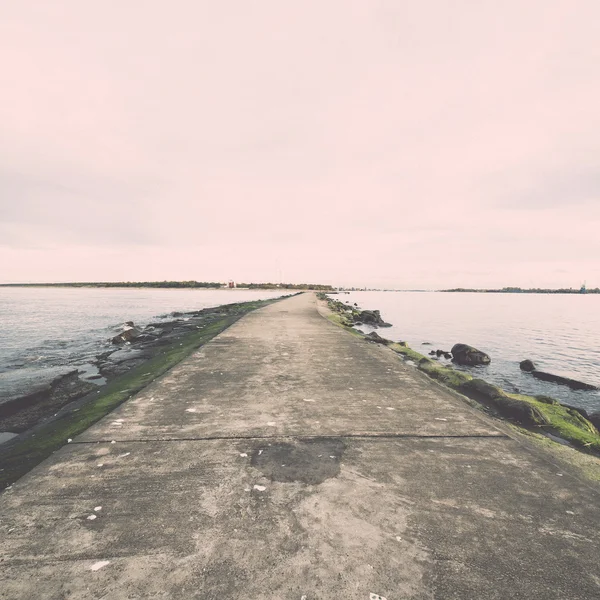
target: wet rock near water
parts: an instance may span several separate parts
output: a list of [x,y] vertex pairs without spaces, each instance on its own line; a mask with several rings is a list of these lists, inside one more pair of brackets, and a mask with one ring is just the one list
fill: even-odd
[[388,345],[393,342],[380,336],[375,332],[373,331],[365,336],[365,340],[367,341],[374,342],[379,344]]
[[594,391],[600,389],[596,386],[579,381],[573,379],[536,370],[531,371],[531,375],[536,378],[545,381],[567,386],[574,390],[583,390]]
[[451,353],[447,351],[439,349],[435,350],[431,350],[429,353],[430,356],[435,356],[439,358],[443,356],[443,357],[447,359],[451,359],[452,357]]
[[600,389],[596,386],[569,378],[537,370],[534,363],[531,360],[527,359],[520,363],[520,369],[531,374],[534,377],[540,380],[567,386],[574,390],[580,390],[595,391]]
[[521,370],[527,372],[531,372],[535,370],[535,365],[531,360],[527,359],[522,361],[519,365]]
[[364,310],[359,313],[357,320],[361,322],[366,325],[377,327],[391,327],[392,325],[383,321],[379,310]]
[[[112,338],[112,344],[122,344],[133,341],[141,335],[141,331],[134,326],[132,322],[128,322],[126,328],[120,333]],[[131,323],[131,326],[128,324]]]
[[390,323],[385,322],[382,318],[379,310],[361,310],[356,303],[353,305],[329,298],[326,298],[330,310],[339,314],[343,317],[343,323],[348,326],[352,327],[360,325],[366,325],[374,328],[383,327],[392,327]]
[[451,348],[452,359],[456,364],[468,366],[486,365],[490,363],[491,361],[490,357],[486,353],[466,344],[460,343],[454,345],[452,349]]
[[48,384],[30,394],[25,395],[0,404],[0,430],[11,431],[19,433],[25,431],[34,425],[42,418],[55,412],[67,404],[86,395],[98,387],[94,384],[81,379],[79,371],[75,370],[59,376]]

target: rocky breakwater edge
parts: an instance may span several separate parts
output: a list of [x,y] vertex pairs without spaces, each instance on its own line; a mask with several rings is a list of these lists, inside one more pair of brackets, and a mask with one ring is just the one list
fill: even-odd
[[[410,348],[406,342],[388,340],[374,331],[366,335],[354,327],[365,323],[377,328],[389,326],[381,317],[379,311],[363,311],[355,304],[351,305],[333,299],[321,292],[319,299],[326,302],[330,312],[330,320],[369,342],[385,345],[426,375],[473,401],[476,406],[495,417],[508,421],[522,429],[544,435],[551,440],[566,444],[585,452],[600,456],[600,413],[589,414],[583,409],[562,404],[557,400],[548,396],[534,396],[508,392],[462,370],[453,369],[451,363],[469,366],[486,366],[492,359],[484,352],[466,344],[456,343],[451,350],[433,350],[426,356]],[[533,376],[540,373],[539,378],[567,385],[580,385],[579,389],[596,389],[583,383],[536,371],[531,361],[522,361],[521,369],[531,371]],[[364,318],[364,312],[371,313],[375,317],[368,323]],[[442,358],[452,361],[446,364],[439,362]]]
[[132,322],[126,322],[109,342],[110,348],[98,355],[93,363],[97,366],[96,384],[80,377],[81,373],[76,370],[63,374],[28,394],[0,404],[0,430],[18,434],[0,445],[0,489],[5,488],[33,467],[172,367],[247,313],[282,299],[278,298],[225,305],[196,311],[170,314],[171,320],[152,323],[140,329]]

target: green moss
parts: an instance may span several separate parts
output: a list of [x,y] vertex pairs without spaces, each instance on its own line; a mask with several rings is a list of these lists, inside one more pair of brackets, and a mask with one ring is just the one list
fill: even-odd
[[352,327],[343,316],[338,313],[329,313],[326,318],[331,322],[339,326],[344,327],[348,332],[356,337],[364,337],[363,333],[353,328]]
[[404,359],[413,361],[418,365],[422,359],[429,362],[434,362],[429,359],[423,355],[411,349],[410,347],[402,345],[398,343],[393,343],[388,346],[395,352],[403,356]]
[[209,323],[199,330],[181,338],[171,346],[166,347],[161,353],[136,368],[117,378],[99,390],[97,397],[85,402],[77,409],[66,412],[57,419],[35,428],[32,434],[8,446],[0,453],[3,469],[0,473],[0,489],[13,482],[65,444],[69,438],[74,438],[167,371],[240,318],[245,314],[275,301],[269,300],[228,305],[214,312],[226,313],[223,317]]
[[466,373],[442,366],[428,359],[420,361],[419,365],[419,369],[426,373],[430,377],[456,390],[457,390],[466,382],[472,380],[472,376]]
[[526,402],[534,406],[542,413],[549,424],[545,429],[570,442],[576,446],[593,450],[600,451],[600,435],[594,426],[577,411],[566,407],[558,403],[554,404],[550,404],[545,401],[541,401],[531,396],[516,394],[507,394],[509,397]]

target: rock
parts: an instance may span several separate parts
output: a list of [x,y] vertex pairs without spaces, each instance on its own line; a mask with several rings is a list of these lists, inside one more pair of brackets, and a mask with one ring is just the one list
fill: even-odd
[[422,345],[433,345],[429,342],[423,342]]
[[473,347],[466,344],[459,343],[454,345],[451,351],[453,357],[453,361],[458,364],[471,366],[478,365],[488,365],[491,361],[490,357],[485,353]]
[[434,356],[436,355],[436,351],[435,350],[431,350],[429,353],[429,355]]
[[357,320],[365,324],[378,327],[391,327],[391,325],[383,321],[380,314],[380,310],[363,310],[358,314]]
[[530,372],[535,370],[535,365],[531,360],[527,359],[520,362],[520,369],[526,372]]
[[575,390],[585,390],[592,391],[600,389],[593,385],[557,375],[552,374],[541,371],[535,370],[530,373],[536,378],[545,381],[567,386]]
[[130,342],[134,340],[141,335],[141,331],[135,327],[131,327],[126,329],[122,332],[112,338],[112,344],[121,344],[126,342]]
[[532,427],[537,427],[550,424],[546,418],[536,407],[529,403],[522,400],[511,398],[502,390],[483,380],[479,379],[474,379],[461,384],[459,389],[466,395],[491,406],[495,409],[503,416],[513,420],[525,426]]
[[564,407],[568,409],[571,413],[574,411],[584,417],[584,418],[589,420],[589,415],[585,409],[571,405],[563,403],[559,403]]
[[445,352],[439,349],[435,351],[436,356],[439,357],[443,355],[444,353]]
[[20,433],[25,431],[34,425],[43,417],[51,415],[70,402],[84,396],[90,392],[97,389],[97,386],[90,382],[81,380],[77,368],[55,379],[43,389],[18,399],[0,404],[0,429]]
[[452,354],[448,352],[444,352],[444,358],[449,360],[452,359]]
[[600,429],[600,412],[596,412],[589,414],[587,418],[599,431]]
[[386,345],[392,342],[389,341],[391,340],[387,340],[378,335],[376,332],[372,332],[365,336],[365,340],[377,343]]

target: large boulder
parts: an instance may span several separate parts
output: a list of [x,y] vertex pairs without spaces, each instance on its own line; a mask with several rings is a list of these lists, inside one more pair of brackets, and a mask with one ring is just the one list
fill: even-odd
[[380,314],[380,310],[364,310],[357,316],[357,320],[367,325],[378,327],[391,327],[391,324],[384,322]]
[[550,424],[538,408],[523,400],[509,397],[504,391],[481,379],[472,379],[461,384],[459,388],[461,392],[470,397],[485,404],[492,406],[502,416],[528,427],[537,427]]
[[384,338],[380,336],[375,332],[374,331],[365,336],[365,340],[381,344],[387,345],[391,343],[391,341]]
[[491,361],[490,357],[485,353],[473,347],[466,344],[458,343],[453,346],[451,350],[454,362],[461,365],[473,366],[478,365],[488,365]]
[[531,372],[535,370],[535,365],[531,360],[527,359],[520,362],[520,369],[526,372]]

